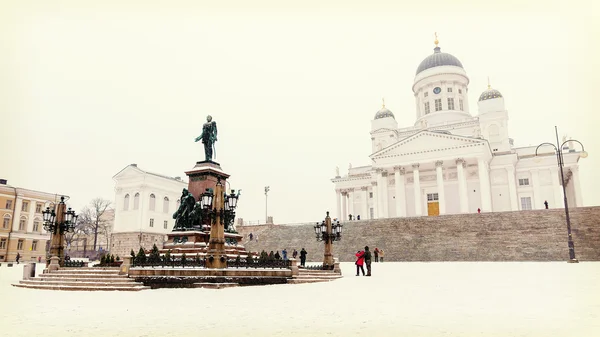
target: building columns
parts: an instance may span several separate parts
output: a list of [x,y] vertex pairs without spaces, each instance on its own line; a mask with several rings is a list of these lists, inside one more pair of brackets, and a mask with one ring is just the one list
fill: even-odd
[[569,168],[571,169],[572,175],[571,179],[574,185],[575,197],[575,206],[578,207],[582,207],[583,205],[582,195],[579,177],[579,170],[578,166],[573,166]]
[[404,178],[405,173],[405,169],[399,166],[394,166],[395,184],[395,189],[396,195],[395,202],[396,212],[396,216],[401,217],[406,217],[407,215],[406,210],[405,177]]
[[[372,184],[373,201],[373,215],[372,219],[377,219],[379,214],[378,213],[378,195],[377,182],[375,181],[370,183]],[[371,218],[370,215],[370,211],[369,214],[369,218]]]
[[560,176],[559,170],[558,168],[554,168],[550,170],[551,172],[552,184],[553,188],[554,200],[553,204],[549,204],[549,208],[560,208],[564,206],[562,186],[560,181],[559,174]]
[[419,164],[414,164],[412,165],[413,171],[413,184],[414,190],[415,210],[416,216],[422,216],[422,203],[420,183]]
[[439,213],[441,215],[446,214],[445,191],[443,176],[443,161],[436,161],[435,165],[436,169],[437,191],[438,191]]
[[468,199],[466,178],[464,170],[466,167],[466,163],[464,159],[460,158],[456,160],[459,191],[460,209],[461,213],[468,213],[469,211]]
[[362,209],[361,219],[369,219],[369,202],[368,187],[361,187],[361,191],[363,192],[363,199],[364,201],[362,205],[363,206]]
[[533,186],[533,201],[532,209],[534,210],[538,209],[542,209],[546,206],[543,205],[544,200],[541,200],[540,184],[539,179],[539,173],[538,169],[531,169],[532,182],[531,182]]
[[341,204],[341,191],[340,189],[336,189],[336,198],[337,210],[337,214],[338,218],[342,219]]
[[344,190],[342,192],[342,215],[340,219],[337,220],[343,221],[347,219],[347,214],[348,216],[347,209],[347,192],[348,191]]
[[515,170],[514,166],[508,166],[506,168],[508,179],[509,194],[511,209],[511,211],[518,211],[519,209],[519,203],[516,188]]
[[356,215],[354,211],[354,188],[350,188],[349,190],[348,188],[348,215],[352,215],[354,219]]
[[388,172],[384,170],[384,171],[381,172],[380,182],[381,180],[380,190],[381,188],[381,213],[380,218],[388,218],[389,216],[388,193]]
[[478,158],[478,164],[479,176],[481,195],[481,210],[485,212],[491,212],[492,210],[491,192],[489,176],[487,165],[486,161],[482,158]]

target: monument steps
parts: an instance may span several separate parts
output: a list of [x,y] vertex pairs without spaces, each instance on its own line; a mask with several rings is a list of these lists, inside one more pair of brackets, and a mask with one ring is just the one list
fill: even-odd
[[313,278],[291,278],[293,279],[288,279],[287,283],[290,284],[299,284],[312,283],[327,282],[331,281],[331,279]]
[[311,270],[300,268],[299,270],[299,274],[292,277],[292,279],[288,279],[288,283],[293,284],[311,283],[322,282],[328,282],[337,279],[342,278],[342,274],[332,271],[334,270]]
[[137,291],[151,288],[130,278],[126,275],[119,275],[119,268],[104,269],[86,268],[65,268],[57,270],[46,272],[35,277],[22,280],[17,284],[12,285],[16,287],[35,289],[55,290],[76,291]]
[[240,285],[237,283],[194,283],[192,288],[198,288],[217,289],[221,289],[226,288],[237,287]]

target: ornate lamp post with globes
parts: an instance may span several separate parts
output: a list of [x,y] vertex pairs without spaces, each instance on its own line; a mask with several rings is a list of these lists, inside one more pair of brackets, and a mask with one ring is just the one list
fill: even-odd
[[562,150],[564,145],[569,142],[575,142],[581,144],[582,150],[580,155],[583,159],[587,157],[587,152],[585,152],[583,144],[579,141],[570,139],[565,141],[561,144],[559,142],[557,127],[555,126],[556,139],[557,143],[556,146],[551,143],[543,143],[537,146],[535,154],[536,158],[538,155],[538,149],[542,146],[548,145],[554,147],[556,153],[558,165],[560,170],[560,176],[563,192],[567,229],[568,233],[569,263],[578,263],[578,260],[576,259],[574,243],[572,238],[571,227],[568,204],[565,184],[564,179],[563,169],[564,163],[563,152]]
[[332,248],[332,242],[341,240],[342,234],[342,226],[338,220],[335,224],[332,224],[330,216],[328,210],[325,220],[320,223],[317,222],[314,228],[316,236],[317,241],[325,241],[323,268],[325,270],[329,270],[334,269],[334,262]]
[[42,212],[44,223],[43,225],[45,230],[51,233],[50,257],[58,257],[58,262],[61,267],[64,266],[64,243],[65,239],[64,236],[66,232],[73,232],[78,217],[75,213],[75,211],[70,208],[66,209],[65,198],[66,197],[62,196],[60,202],[52,210],[48,207]]

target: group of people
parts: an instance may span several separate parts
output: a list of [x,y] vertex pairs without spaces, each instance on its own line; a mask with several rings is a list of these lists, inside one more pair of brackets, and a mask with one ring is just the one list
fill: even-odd
[[[278,259],[288,260],[288,253],[286,249],[284,249],[286,248],[282,249],[281,254],[277,251],[271,251],[267,254],[265,251],[261,252],[261,257],[265,254],[271,259],[275,259],[280,260]],[[292,253],[292,256],[295,260],[300,254],[300,264],[301,266],[305,266],[307,251],[303,247],[299,253],[295,248]]]
[[[357,271],[355,276],[360,276],[360,272],[364,276],[371,276],[371,268],[372,256],[374,256],[375,262],[383,262],[384,255],[384,251],[376,247],[372,254],[368,246],[364,246],[364,250],[359,250],[355,255],[357,259],[355,263]],[[366,263],[367,273],[365,275],[365,271],[363,267]]]

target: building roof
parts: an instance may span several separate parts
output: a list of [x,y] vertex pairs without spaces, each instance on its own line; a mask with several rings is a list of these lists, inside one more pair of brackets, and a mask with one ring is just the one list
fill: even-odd
[[180,177],[171,177],[164,175],[147,171],[141,169],[136,165],[138,164],[130,164],[113,176],[113,178],[117,176],[126,169],[131,167],[145,174],[147,174],[155,176],[166,179],[173,180],[178,182],[185,183]]
[[499,91],[488,86],[488,89],[483,92],[480,96],[478,100],[478,101],[482,101],[492,99],[503,97],[501,93]]
[[446,53],[442,53],[440,47],[435,47],[433,54],[426,57],[420,64],[417,69],[416,74],[418,74],[428,69],[440,66],[456,66],[464,69],[462,63],[454,56],[450,54]]

